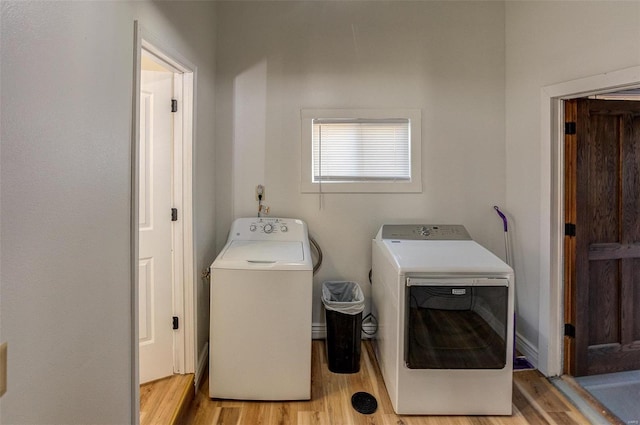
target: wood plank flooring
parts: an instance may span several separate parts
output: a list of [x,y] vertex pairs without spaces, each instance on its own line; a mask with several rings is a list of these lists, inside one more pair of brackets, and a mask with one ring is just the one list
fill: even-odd
[[140,386],[140,425],[174,425],[178,423],[187,412],[186,410],[190,405],[194,397],[194,374],[187,374],[185,375],[174,375],[170,377],[151,382]]
[[[369,341],[363,341],[363,346],[360,372],[356,374],[334,374],[327,369],[324,341],[313,342],[312,367],[312,401],[274,402],[230,401],[210,399],[208,395],[208,379],[204,379],[189,410],[184,418],[183,425],[380,425],[506,425],[547,424],[552,425],[589,424],[588,420],[572,405],[537,371],[520,371],[514,373],[513,406],[513,415],[509,417],[495,416],[399,416],[394,413]],[[373,415],[364,415],[357,412],[351,406],[351,395],[358,391],[365,391],[374,395],[378,402],[378,409]]]

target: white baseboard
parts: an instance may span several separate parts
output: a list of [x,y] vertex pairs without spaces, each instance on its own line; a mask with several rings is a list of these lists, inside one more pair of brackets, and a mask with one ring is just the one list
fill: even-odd
[[530,363],[537,368],[538,364],[538,351],[536,347],[528,340],[518,333],[516,331],[516,349],[525,356]]
[[[326,323],[312,323],[312,339],[326,339]],[[376,329],[374,324],[369,323],[363,323],[363,330],[366,332],[363,332],[361,338],[364,339],[370,339],[374,337],[373,333],[374,333]]]
[[199,354],[195,376],[195,388],[199,388],[200,383],[206,369],[208,358],[209,344],[205,343]]
[[325,339],[326,337],[326,325],[323,323],[312,323],[312,339]]

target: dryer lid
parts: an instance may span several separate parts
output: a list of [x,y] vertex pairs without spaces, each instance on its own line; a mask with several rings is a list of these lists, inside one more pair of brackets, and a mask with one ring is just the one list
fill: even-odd
[[381,240],[382,244],[386,249],[398,270],[407,273],[420,272],[442,274],[455,274],[459,273],[470,274],[509,274],[514,273],[510,267],[486,248],[471,240],[440,240],[430,241],[408,240]]
[[304,257],[303,244],[299,241],[261,241],[233,240],[226,249],[221,258],[228,261],[243,261],[259,263],[267,263],[284,262],[288,263],[297,262],[304,262]]

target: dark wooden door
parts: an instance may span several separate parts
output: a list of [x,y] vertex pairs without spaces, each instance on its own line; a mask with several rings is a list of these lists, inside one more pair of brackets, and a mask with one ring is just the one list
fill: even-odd
[[[566,297],[565,318],[573,327],[568,333],[575,333],[575,337],[565,337],[565,360],[568,364],[564,371],[575,376],[591,375],[619,371],[640,369],[640,102],[579,99],[566,102],[565,115],[570,120],[575,119],[575,135],[570,124],[565,139],[565,206],[567,221],[575,225],[575,236],[567,236],[565,240],[565,293]],[[567,229],[571,234],[571,225]]]

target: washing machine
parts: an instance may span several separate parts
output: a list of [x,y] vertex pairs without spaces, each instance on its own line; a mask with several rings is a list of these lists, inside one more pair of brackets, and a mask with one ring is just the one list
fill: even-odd
[[210,369],[209,392],[211,398],[248,400],[309,400],[311,395],[312,291],[312,264],[306,224],[300,219],[270,218],[240,218],[233,221],[227,242],[211,266],[210,315]]
[[472,239],[462,225],[382,225],[372,244],[372,278],[373,310],[379,324],[374,350],[394,409],[397,414],[442,415],[510,415],[512,411],[512,394],[514,303],[513,270],[504,262]]

